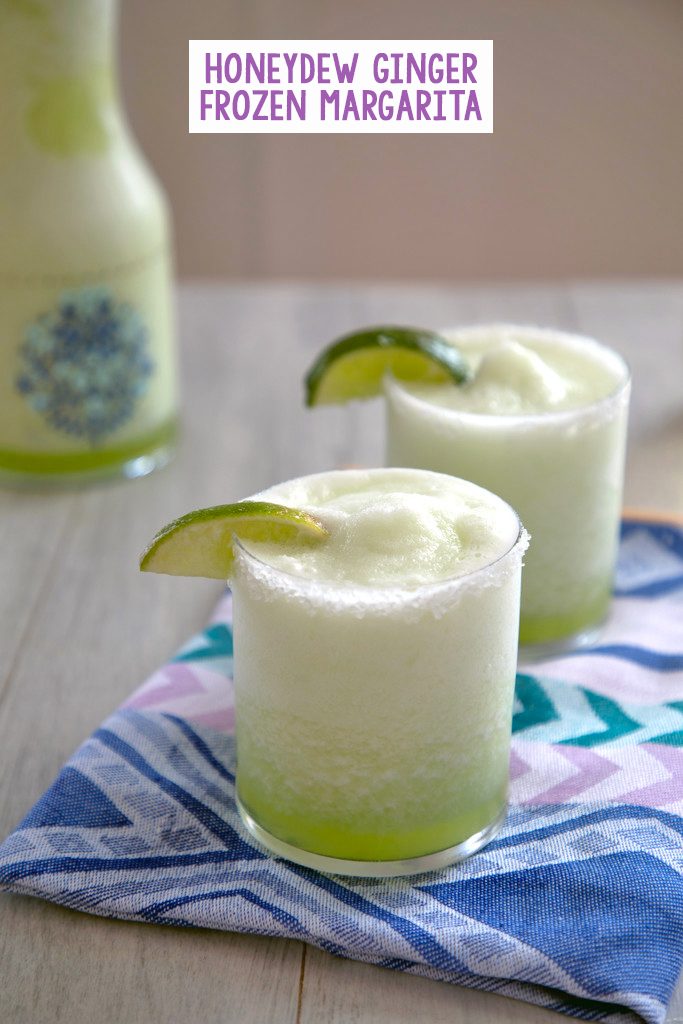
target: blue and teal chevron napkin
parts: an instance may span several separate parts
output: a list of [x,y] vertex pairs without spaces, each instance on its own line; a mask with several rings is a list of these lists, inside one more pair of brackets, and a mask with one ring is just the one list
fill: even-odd
[[683,961],[683,527],[637,519],[624,523],[614,615],[598,646],[538,665],[536,672],[518,676],[511,771],[511,810],[504,830],[483,852],[461,865],[409,879],[351,880],[325,875],[271,858],[248,837],[235,810],[230,597],[224,597],[211,624],[159,671],[77,751],[49,789],[0,848],[0,884],[8,891],[32,895],[102,916],[294,937],[333,953],[409,973],[497,992],[590,1021],[662,1021]]

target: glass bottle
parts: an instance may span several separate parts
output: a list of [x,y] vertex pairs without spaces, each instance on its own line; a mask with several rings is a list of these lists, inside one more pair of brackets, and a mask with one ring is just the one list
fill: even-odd
[[172,302],[169,217],[163,192],[131,137],[120,103],[114,63],[116,0],[0,0],[0,477],[4,482],[32,479],[61,481],[113,475],[140,476],[169,460],[177,433],[177,388]]

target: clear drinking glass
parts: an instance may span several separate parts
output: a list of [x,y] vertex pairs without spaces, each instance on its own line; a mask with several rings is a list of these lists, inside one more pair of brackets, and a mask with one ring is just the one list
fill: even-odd
[[[629,368],[616,352],[590,339],[535,328],[530,331],[539,352],[544,344],[566,346],[586,359],[586,373],[599,366],[613,374],[614,387],[605,397],[573,410],[517,415],[494,415],[448,408],[429,401],[423,389],[419,396],[395,380],[387,377],[385,388],[387,403],[387,465],[425,468],[469,479],[501,496],[515,508],[531,535],[522,584],[520,644],[533,646],[524,653],[540,656],[593,641],[609,610],[616,557],[621,506],[630,384]],[[445,332],[467,352],[467,340],[495,328],[481,327]],[[523,341],[525,328],[509,328]]]
[[[434,869],[474,853],[495,834],[505,816],[518,628],[521,566],[527,538],[514,511],[499,501],[515,541],[502,556],[464,576],[409,589],[329,583],[302,578],[272,567],[238,544],[233,584],[239,811],[250,832],[273,853],[309,867],[346,875],[389,876]],[[462,481],[463,486],[481,494],[481,489]]]

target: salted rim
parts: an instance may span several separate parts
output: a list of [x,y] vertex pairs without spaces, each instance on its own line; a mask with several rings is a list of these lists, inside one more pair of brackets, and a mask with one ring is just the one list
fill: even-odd
[[452,329],[448,328],[439,331],[449,340],[456,344],[459,338],[471,338],[490,332],[513,331],[517,333],[530,335],[533,340],[548,341],[559,341],[568,349],[592,351],[603,365],[611,363],[620,367],[624,374],[614,389],[604,396],[591,402],[572,409],[518,414],[485,413],[457,409],[437,404],[411,392],[407,386],[389,373],[384,377],[385,395],[418,406],[441,419],[460,421],[475,421],[480,424],[501,425],[514,429],[539,423],[557,425],[583,418],[600,418],[629,394],[632,379],[629,363],[620,353],[591,337],[533,325],[524,325],[505,323],[492,323]]
[[444,478],[451,482],[463,483],[469,489],[491,497],[512,516],[518,528],[513,542],[490,562],[462,574],[409,587],[394,584],[382,587],[353,582],[310,579],[272,565],[246,548],[239,538],[234,538],[235,570],[245,569],[247,585],[255,596],[267,600],[272,596],[289,596],[316,608],[326,607],[335,610],[357,609],[360,615],[372,610],[377,614],[389,614],[399,610],[432,610],[437,617],[445,613],[461,594],[492,586],[500,586],[521,561],[529,543],[529,536],[512,506],[494,493],[468,480],[430,471],[403,467],[379,467],[375,469],[335,470],[295,478],[287,484],[331,476],[365,474],[393,475],[398,472]]

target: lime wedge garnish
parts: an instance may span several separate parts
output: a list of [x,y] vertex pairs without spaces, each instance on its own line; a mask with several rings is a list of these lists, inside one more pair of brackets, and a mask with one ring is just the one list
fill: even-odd
[[227,579],[231,573],[233,562],[233,538],[274,543],[291,544],[321,540],[328,536],[328,532],[321,522],[302,510],[262,501],[244,501],[233,504],[221,505],[192,511],[164,526],[155,536],[140,559],[140,570],[173,575]]
[[471,370],[462,353],[443,336],[425,329],[381,325],[344,336],[330,345],[322,352],[306,375],[305,382],[306,402],[308,406],[343,403],[352,400],[374,397],[382,391],[382,379],[388,371],[399,380],[424,383],[463,383],[471,378]]

